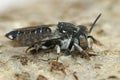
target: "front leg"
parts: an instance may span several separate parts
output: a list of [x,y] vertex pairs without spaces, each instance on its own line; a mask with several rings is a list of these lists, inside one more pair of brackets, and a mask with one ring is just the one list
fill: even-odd
[[[101,46],[103,45],[100,41],[96,40],[93,36],[89,36],[86,38],[91,39],[92,39],[95,44]],[[87,42],[90,43],[90,42],[91,41]]]
[[92,46],[93,44],[91,38],[87,38],[88,44],[88,49],[91,50],[92,50]]
[[88,46],[88,48],[84,51],[90,52],[94,52],[92,48],[93,42],[91,39],[92,38],[87,38]]
[[74,44],[74,45],[78,51],[82,54],[82,56],[89,60],[90,60],[90,58],[88,54],[82,49],[82,47],[75,43]]
[[[88,42],[88,47],[87,52],[94,52],[92,49],[92,45],[94,42],[96,45],[103,46],[103,44],[101,43],[92,36],[88,36],[87,38]],[[96,56],[96,54],[89,54],[89,56]],[[93,40],[93,43],[92,42]]]

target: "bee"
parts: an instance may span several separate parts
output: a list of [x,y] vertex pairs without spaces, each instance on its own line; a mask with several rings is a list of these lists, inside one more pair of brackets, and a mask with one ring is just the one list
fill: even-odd
[[[35,50],[35,53],[38,53],[39,50],[44,49],[48,49],[55,48],[56,46],[56,50],[59,55],[62,50],[64,50],[70,52],[70,53],[77,50],[82,55],[88,58],[89,58],[89,54],[84,51],[93,47],[91,45],[91,40],[90,42],[91,38],[95,44],[100,44],[99,41],[98,41],[92,36],[90,34],[95,24],[100,17],[101,15],[100,13],[97,18],[95,20],[91,26],[89,30],[87,30],[86,26],[82,25],[77,25],[77,26],[71,23],[65,22],[58,22],[58,24],[56,25],[51,25],[53,24],[47,25],[34,26],[23,28],[17,29],[10,32],[5,35],[8,38],[19,43],[24,46],[28,46],[28,49],[27,47],[26,52],[30,50],[31,49]],[[56,26],[55,30],[51,30],[53,29],[49,28],[53,26]]]

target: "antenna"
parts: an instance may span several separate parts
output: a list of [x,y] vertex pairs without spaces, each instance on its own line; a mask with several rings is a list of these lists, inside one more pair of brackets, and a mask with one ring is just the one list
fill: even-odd
[[100,13],[95,20],[91,26],[90,30],[89,31],[90,34],[92,30],[98,19],[100,18],[101,14],[102,13]]

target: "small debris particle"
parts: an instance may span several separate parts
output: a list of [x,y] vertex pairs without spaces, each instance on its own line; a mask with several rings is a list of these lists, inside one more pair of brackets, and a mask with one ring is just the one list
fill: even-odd
[[22,57],[18,55],[15,55],[10,58],[20,59]]
[[101,69],[102,64],[95,64],[95,68],[97,69]]
[[48,80],[45,76],[41,75],[38,75],[37,79],[35,80]]
[[15,80],[30,80],[30,76],[29,73],[25,72],[21,72],[23,73],[16,73],[15,76]]
[[112,75],[107,78],[109,79],[118,79],[118,77],[114,75]]
[[26,57],[21,57],[20,61],[22,65],[27,65],[28,63],[28,58]]
[[66,74],[65,70],[65,66],[61,63],[57,61],[53,61],[51,63],[50,61],[51,68],[50,69],[51,73],[53,70],[61,71],[65,74]]
[[75,79],[75,80],[79,80],[76,74],[78,72],[74,72],[73,75]]
[[0,54],[2,54],[2,50],[0,50]]
[[0,42],[0,48],[3,46]]

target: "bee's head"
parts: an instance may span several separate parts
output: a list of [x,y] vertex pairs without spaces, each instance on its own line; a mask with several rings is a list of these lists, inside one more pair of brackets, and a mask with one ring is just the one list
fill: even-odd
[[6,36],[6,37],[12,40],[13,40],[19,35],[19,31],[12,31],[4,35]]

